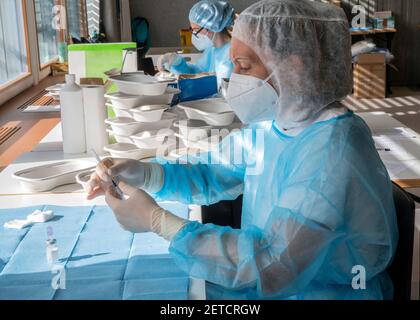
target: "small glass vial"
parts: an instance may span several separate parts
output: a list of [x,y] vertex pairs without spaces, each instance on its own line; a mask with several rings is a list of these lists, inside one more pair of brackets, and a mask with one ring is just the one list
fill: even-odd
[[47,230],[48,238],[46,242],[46,257],[48,265],[51,266],[55,264],[58,260],[59,257],[58,252],[58,248],[56,239],[53,238],[53,232],[51,227],[48,227]]

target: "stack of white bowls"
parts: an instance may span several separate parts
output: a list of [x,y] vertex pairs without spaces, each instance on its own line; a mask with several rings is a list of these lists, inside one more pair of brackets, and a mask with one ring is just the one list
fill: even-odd
[[179,90],[172,88],[167,85],[171,82],[166,81],[162,82],[153,77],[139,74],[125,74],[111,77],[109,79],[117,84],[119,92],[104,95],[108,100],[107,106],[112,107],[115,113],[116,117],[105,121],[109,127],[108,133],[115,138],[117,143],[106,146],[105,151],[109,152],[112,157],[121,158],[140,159],[149,158],[161,154],[162,150],[170,148],[172,144],[175,144],[174,139],[169,139],[175,133],[170,129],[177,118],[175,114],[169,111],[170,104],[175,94],[179,93]]
[[174,135],[179,138],[187,148],[203,151],[211,151],[216,149],[221,140],[227,135],[232,128],[241,127],[240,123],[234,123],[235,118],[235,114],[223,98],[217,98],[213,99],[206,99],[180,103],[177,108],[184,110],[188,120],[177,121],[174,125],[180,131]]

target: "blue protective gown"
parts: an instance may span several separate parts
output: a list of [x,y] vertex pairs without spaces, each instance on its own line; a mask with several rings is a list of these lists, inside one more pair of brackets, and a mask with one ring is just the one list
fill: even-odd
[[231,43],[229,42],[222,46],[218,48],[214,47],[210,47],[204,51],[202,56],[195,64],[187,63],[183,58],[181,63],[176,66],[172,66],[169,71],[176,74],[196,74],[205,72],[212,73],[216,73],[218,83],[219,87],[223,78],[230,78],[233,69],[233,65],[230,59],[230,51]]
[[[271,122],[262,122],[232,134],[221,143],[220,150],[202,156],[213,156],[221,164],[164,164],[164,187],[155,195],[158,199],[177,200],[185,203],[208,204],[224,199],[234,199],[243,192],[242,226],[240,230],[208,224],[190,222],[179,231],[171,241],[170,252],[176,263],[193,277],[208,280],[207,292],[210,299],[387,299],[392,297],[392,284],[385,271],[395,252],[398,234],[390,179],[374,145],[370,130],[360,117],[349,112],[335,118],[313,124],[295,137],[286,136]],[[366,289],[352,289],[352,279],[361,272],[352,273],[352,267],[362,265],[366,273]],[[246,163],[228,160],[227,152],[235,148],[243,151],[242,156]],[[263,137],[265,149],[258,141]]]

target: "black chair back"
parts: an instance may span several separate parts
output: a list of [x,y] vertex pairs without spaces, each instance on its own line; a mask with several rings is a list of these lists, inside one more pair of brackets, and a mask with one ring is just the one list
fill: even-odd
[[414,236],[415,214],[415,205],[413,199],[402,188],[395,184],[393,186],[393,196],[396,209],[399,238],[394,259],[388,269],[388,273],[393,282],[394,288],[394,300],[410,300],[411,294],[412,270],[413,254]]

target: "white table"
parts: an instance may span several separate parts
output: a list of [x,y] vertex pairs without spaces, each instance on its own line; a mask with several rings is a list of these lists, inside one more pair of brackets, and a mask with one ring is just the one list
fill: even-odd
[[[388,171],[392,180],[404,188],[420,188],[420,135],[415,132],[400,122],[383,112],[370,112],[368,113],[358,113],[359,116],[363,118],[373,132],[375,141],[390,145],[391,152],[385,151],[378,151]],[[405,130],[405,134],[412,134],[415,138],[398,137],[393,131],[401,129]]]

